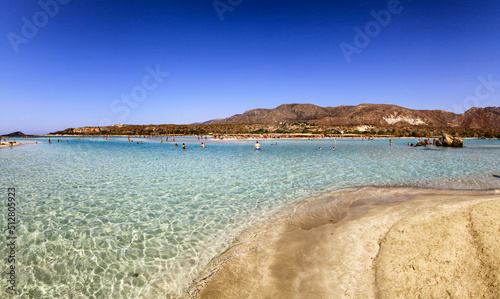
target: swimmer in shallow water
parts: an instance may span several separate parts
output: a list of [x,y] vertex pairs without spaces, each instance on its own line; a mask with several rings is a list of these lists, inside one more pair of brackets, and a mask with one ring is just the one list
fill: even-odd
[[258,142],[258,140],[254,146],[254,150],[261,150],[261,146]]

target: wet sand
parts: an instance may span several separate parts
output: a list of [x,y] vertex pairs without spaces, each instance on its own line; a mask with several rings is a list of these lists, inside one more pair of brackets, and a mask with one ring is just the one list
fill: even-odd
[[216,259],[188,292],[187,296],[193,298],[416,298],[439,298],[443,297],[462,298],[500,298],[500,193],[495,191],[469,191],[398,188],[365,188],[357,190],[349,190],[337,193],[333,196],[302,203],[288,209],[275,221],[242,235],[238,244]]

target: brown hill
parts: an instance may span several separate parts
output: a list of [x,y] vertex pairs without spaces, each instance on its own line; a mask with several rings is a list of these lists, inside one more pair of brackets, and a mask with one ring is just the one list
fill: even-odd
[[6,137],[21,137],[26,136],[23,132],[19,131],[15,131],[17,132],[13,132],[8,134],[1,135],[1,136]]
[[500,131],[500,107],[491,107],[481,108],[473,107],[460,116],[460,127],[470,129],[487,129],[491,130]]
[[237,114],[225,119],[212,120],[205,123],[241,124],[245,123],[254,124],[301,123],[313,124],[325,126],[354,125],[393,126],[401,127],[406,126],[429,127],[437,128],[442,127],[469,129],[483,129],[500,131],[500,107],[472,108],[463,114],[457,114],[440,110],[414,110],[394,105],[378,104],[362,104],[354,106],[322,107],[310,104],[285,104],[272,109],[256,109],[247,111],[242,114]]
[[183,135],[265,133],[312,133],[321,134],[325,132],[356,131],[363,131],[368,130],[385,135],[388,131],[388,127],[392,128],[391,133],[400,136],[434,135],[443,130],[454,134],[460,134],[471,137],[494,136],[500,136],[500,107],[472,108],[464,113],[459,114],[438,110],[414,110],[394,105],[374,104],[362,104],[355,106],[321,107],[310,104],[285,104],[273,109],[255,109],[224,119],[215,119],[201,124],[181,125],[117,125],[102,127],[91,127],[71,128],[52,133],[56,135],[164,135],[178,134]]

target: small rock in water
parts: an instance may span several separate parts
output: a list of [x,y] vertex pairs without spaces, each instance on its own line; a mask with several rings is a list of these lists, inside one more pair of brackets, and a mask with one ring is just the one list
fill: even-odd
[[442,135],[443,136],[436,141],[436,146],[455,147],[463,147],[463,141],[461,138],[457,137],[453,137],[443,132]]
[[414,146],[426,146],[431,144],[429,140],[430,139],[425,139],[424,141],[420,141]]

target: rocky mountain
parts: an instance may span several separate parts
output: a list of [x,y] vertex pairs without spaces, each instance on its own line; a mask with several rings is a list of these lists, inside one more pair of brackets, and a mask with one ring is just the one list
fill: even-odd
[[491,130],[500,131],[500,107],[491,107],[481,108],[473,107],[464,113],[460,115],[460,127],[468,129],[470,128],[474,129],[479,128],[483,128]]
[[182,135],[268,133],[312,133],[321,134],[325,132],[345,132],[368,131],[386,135],[390,128],[391,134],[399,136],[420,135],[425,136],[435,134],[442,131],[465,135],[471,137],[500,136],[500,107],[472,108],[462,114],[458,114],[440,110],[414,110],[394,105],[374,104],[362,104],[354,106],[322,107],[310,104],[285,104],[273,109],[255,109],[223,119],[215,119],[207,122],[188,125],[126,125],[120,124],[111,126],[71,128],[52,133],[56,135],[150,135],[154,136],[178,134]]
[[211,120],[202,124],[258,124],[301,123],[314,124],[322,126],[340,126],[345,125],[350,126],[361,125],[384,126],[394,126],[399,127],[408,126],[442,128],[481,129],[500,131],[500,107],[472,108],[462,114],[457,114],[441,110],[414,110],[394,105],[378,104],[362,104],[354,106],[322,107],[310,104],[284,104],[272,109],[255,109],[223,119]]

